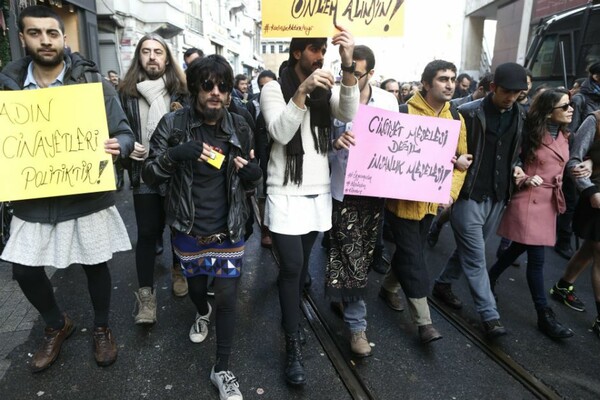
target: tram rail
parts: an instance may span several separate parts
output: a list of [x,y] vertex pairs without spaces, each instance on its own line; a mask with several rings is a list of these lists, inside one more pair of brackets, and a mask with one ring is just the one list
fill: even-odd
[[[443,305],[433,297],[428,297],[429,304],[456,329],[492,360],[539,399],[558,400],[563,398],[549,386],[545,384],[498,347],[484,337],[481,333],[462,317]],[[345,357],[335,336],[326,321],[320,313],[316,304],[309,292],[306,290],[301,300],[301,307],[312,329],[343,383],[354,400],[376,400],[377,398],[372,391],[352,366],[350,361]],[[271,252],[275,261],[279,266],[279,258],[274,248]],[[258,215],[258,208],[253,200],[256,215]]]

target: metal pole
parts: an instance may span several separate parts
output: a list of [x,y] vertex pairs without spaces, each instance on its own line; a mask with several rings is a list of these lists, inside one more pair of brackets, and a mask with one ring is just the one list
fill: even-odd
[[564,84],[565,89],[569,89],[567,81],[566,63],[565,56],[564,45],[564,41],[560,41],[560,51],[562,67],[563,76]]

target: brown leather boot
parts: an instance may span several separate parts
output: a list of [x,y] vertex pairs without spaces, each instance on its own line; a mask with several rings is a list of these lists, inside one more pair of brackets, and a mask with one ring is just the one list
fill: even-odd
[[94,348],[94,354],[97,365],[104,367],[111,365],[116,361],[118,353],[116,343],[111,330],[107,327],[96,327],[93,332]]
[[73,332],[75,328],[73,321],[64,313],[64,325],[62,329],[53,329],[46,326],[42,344],[33,357],[31,364],[31,370],[34,372],[39,372],[50,367],[57,358],[60,352],[62,344]]

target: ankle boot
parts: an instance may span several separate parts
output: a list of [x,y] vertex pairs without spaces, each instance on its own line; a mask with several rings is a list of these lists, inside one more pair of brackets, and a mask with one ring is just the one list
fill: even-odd
[[551,338],[555,339],[559,339],[568,338],[573,336],[573,332],[569,329],[565,327],[557,321],[556,321],[554,313],[551,308],[548,307],[538,311],[538,328],[545,334]]
[[285,371],[286,382],[291,385],[301,385],[305,384],[305,373],[301,350],[301,345],[298,332],[291,335],[286,334],[286,347],[287,359]]

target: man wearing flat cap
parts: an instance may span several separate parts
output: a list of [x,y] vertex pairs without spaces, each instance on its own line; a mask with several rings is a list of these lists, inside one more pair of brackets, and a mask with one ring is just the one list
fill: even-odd
[[504,207],[510,196],[513,186],[513,170],[517,163],[521,144],[521,133],[525,118],[525,111],[516,101],[521,91],[527,89],[527,77],[525,69],[517,63],[503,63],[496,68],[493,81],[490,85],[491,93],[485,97],[462,105],[458,109],[464,118],[467,131],[467,143],[469,151],[473,156],[473,161],[469,169],[458,199],[454,204],[450,218],[457,246],[455,250],[434,284],[433,295],[450,307],[457,309],[462,308],[462,302],[452,293],[451,284],[464,273],[469,285],[477,311],[480,315],[483,325],[484,333],[491,338],[503,335],[507,332],[500,320],[494,297],[491,290],[486,266],[485,243],[488,236],[494,233]]

